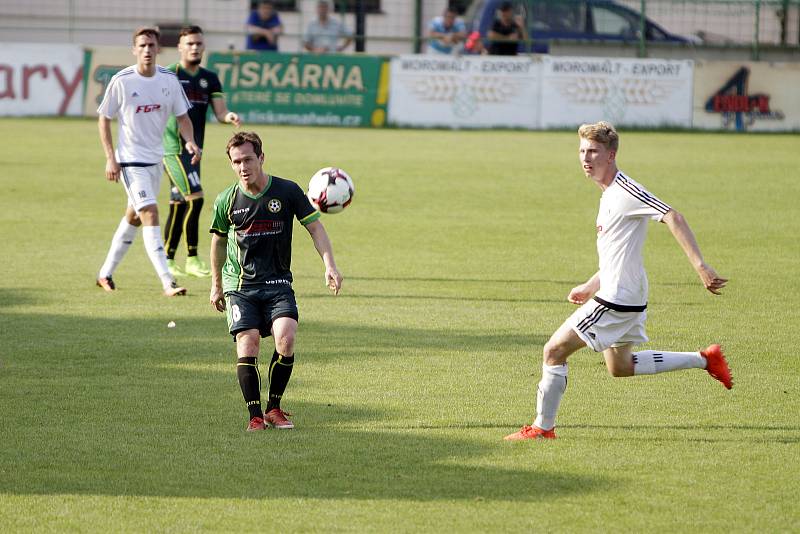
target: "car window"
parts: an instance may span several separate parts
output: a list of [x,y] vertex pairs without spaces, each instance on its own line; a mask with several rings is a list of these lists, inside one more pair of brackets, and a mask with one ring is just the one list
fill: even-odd
[[585,4],[581,2],[556,2],[538,1],[531,4],[528,15],[529,26],[535,32],[550,32],[581,33],[585,31]]
[[608,35],[635,38],[638,27],[638,21],[626,13],[621,12],[607,6],[591,6],[594,25],[595,33],[599,35]]

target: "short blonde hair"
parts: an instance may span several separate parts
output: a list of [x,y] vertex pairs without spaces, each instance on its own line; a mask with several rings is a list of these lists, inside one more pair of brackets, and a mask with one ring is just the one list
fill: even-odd
[[619,136],[615,128],[611,123],[605,121],[601,121],[593,124],[584,124],[579,127],[578,132],[580,138],[598,142],[604,146],[609,150],[617,152],[619,145]]

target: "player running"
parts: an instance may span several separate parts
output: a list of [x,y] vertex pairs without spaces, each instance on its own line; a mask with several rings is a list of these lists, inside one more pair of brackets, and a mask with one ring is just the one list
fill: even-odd
[[[164,165],[172,185],[168,216],[164,231],[168,267],[174,276],[189,275],[199,277],[211,276],[208,267],[198,256],[198,237],[199,219],[204,201],[200,178],[200,163],[193,163],[191,154],[183,150],[185,142],[180,133],[176,119],[170,119],[164,137]],[[221,122],[240,127],[240,118],[236,113],[228,111],[219,78],[214,72],[200,66],[205,48],[203,33],[199,26],[188,26],[180,29],[178,46],[180,61],[166,68],[176,74],[192,106],[188,114],[192,124],[197,145],[202,149],[208,108],[211,103],[215,117]],[[187,252],[185,270],[177,265],[174,258],[182,235],[186,236]]]
[[[97,279],[97,285],[110,292],[116,289],[112,276],[135,238],[138,226],[143,225],[143,238],[147,253],[162,283],[164,294],[168,296],[184,295],[187,291],[178,285],[168,268],[159,226],[157,196],[162,173],[160,163],[164,153],[162,138],[168,118],[175,115],[177,125],[185,142],[184,146],[193,165],[200,162],[201,152],[195,142],[192,124],[187,114],[191,106],[175,74],[156,64],[156,56],[159,51],[159,32],[153,28],[141,28],[135,32],[133,39],[133,53],[138,63],[119,71],[110,81],[98,110],[100,139],[106,156],[106,179],[117,182],[122,179],[128,199],[128,208],[113,237],[109,251]],[[113,146],[110,121],[117,116],[119,124],[116,152]]]
[[616,161],[619,139],[614,127],[606,122],[582,125],[579,129],[580,144],[579,155],[585,175],[603,189],[597,220],[597,245],[600,269],[588,281],[570,290],[568,301],[581,307],[570,316],[543,347],[543,372],[537,395],[537,415],[533,424],[505,437],[506,440],[553,439],[557,410],[567,384],[567,358],[585,345],[602,353],[611,376],[623,377],[694,368],[704,369],[728,389],[732,387],[730,371],[720,346],[715,344],[700,352],[632,351],[633,345],[649,341],[644,331],[648,296],[648,282],[643,263],[642,252],[649,219],[665,223],[697,272],[705,288],[713,294],[719,294],[728,280],[719,277],[713,268],[705,263],[692,231],[683,216],[617,169]]
[[[297,183],[265,174],[261,139],[253,131],[234,134],[228,143],[227,150],[231,165],[239,180],[216,198],[213,210],[211,257],[212,285],[210,295],[211,304],[219,311],[227,311],[229,330],[237,345],[237,375],[250,417],[248,431],[264,430],[268,426],[281,429],[291,429],[294,425],[280,407],[280,402],[292,372],[294,360],[294,342],[298,324],[298,312],[292,285],[292,274],[290,270],[293,219],[297,218],[310,234],[314,244],[324,263],[326,284],[337,295],[341,287],[342,277],[336,268],[331,243],[315,209]],[[272,334],[276,347],[268,371],[268,402],[266,410],[262,412],[260,393],[260,375],[257,362],[260,338]]]

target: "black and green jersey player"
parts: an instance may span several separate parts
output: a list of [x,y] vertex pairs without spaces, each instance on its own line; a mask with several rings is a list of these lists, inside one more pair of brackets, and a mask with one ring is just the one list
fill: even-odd
[[[294,360],[294,344],[298,321],[298,312],[292,287],[291,254],[293,221],[295,217],[309,233],[325,267],[325,284],[337,295],[343,280],[336,266],[330,241],[316,211],[296,182],[265,174],[261,139],[254,132],[240,132],[233,136],[227,146],[227,153],[239,181],[218,195],[213,208],[211,255],[212,285],[210,295],[211,304],[220,312],[226,311],[230,333],[237,344],[237,375],[250,417],[249,430],[261,430],[269,426],[277,428],[294,428],[280,407],[280,402],[292,372]],[[257,362],[260,340],[272,334],[275,346],[268,372],[268,405],[262,410],[260,394],[260,375]]]
[[[210,276],[208,266],[197,257],[199,217],[204,201],[200,177],[200,164],[193,165],[189,155],[183,149],[184,144],[173,117],[168,124],[164,136],[164,165],[172,186],[168,218],[165,225],[164,236],[169,269],[174,276],[190,275],[200,277]],[[208,108],[210,103],[217,120],[239,127],[240,121],[238,114],[228,111],[219,79],[215,73],[200,66],[205,47],[202,29],[197,26],[187,26],[180,30],[178,48],[181,61],[167,67],[176,74],[192,107],[188,113],[194,128],[197,145],[202,149]],[[186,268],[182,269],[175,263],[175,255],[183,233],[185,235],[187,250]]]

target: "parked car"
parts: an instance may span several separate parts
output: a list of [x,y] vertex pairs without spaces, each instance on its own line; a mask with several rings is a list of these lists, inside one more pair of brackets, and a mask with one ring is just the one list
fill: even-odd
[[[640,40],[641,30],[641,14],[626,6],[609,0],[514,0],[515,13],[522,16],[525,21],[533,48],[521,44],[520,51],[546,53],[549,40],[577,40],[634,42]],[[485,38],[495,18],[502,0],[474,0],[465,14],[465,18],[473,31],[477,31]],[[689,43],[689,39],[669,32],[649,19],[645,19],[645,37],[647,41],[656,42]]]

